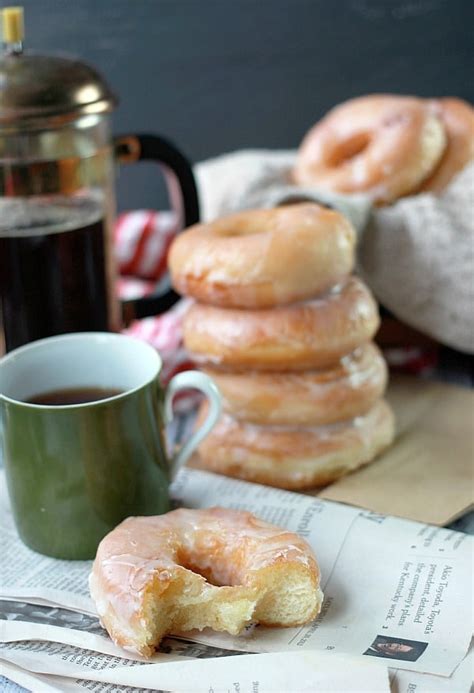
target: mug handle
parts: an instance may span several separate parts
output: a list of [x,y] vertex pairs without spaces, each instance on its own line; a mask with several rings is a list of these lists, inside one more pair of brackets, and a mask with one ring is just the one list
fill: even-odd
[[[143,134],[118,135],[114,140],[114,150],[116,159],[121,163],[134,163],[140,161],[153,161],[161,165],[164,170],[166,183],[172,206],[179,216],[178,225],[182,229],[199,222],[199,205],[197,188],[191,165],[183,154],[168,140],[157,135]],[[153,295],[138,299],[123,301],[122,306],[122,313],[124,324],[129,324],[132,320],[158,314],[168,309],[180,298],[172,289],[167,287]]]
[[219,418],[221,410],[221,396],[217,387],[210,377],[200,371],[186,371],[173,376],[166,389],[164,404],[164,415],[165,425],[169,424],[173,417],[173,399],[176,393],[183,389],[196,389],[200,391],[209,399],[209,409],[205,420],[199,429],[195,431],[176,454],[170,460],[170,471],[171,481],[175,477],[180,468],[184,465],[199,444],[209,433]]

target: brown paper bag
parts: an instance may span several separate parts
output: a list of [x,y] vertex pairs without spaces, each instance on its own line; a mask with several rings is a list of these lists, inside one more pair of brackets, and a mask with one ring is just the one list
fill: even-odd
[[471,509],[474,503],[474,392],[464,388],[405,377],[395,377],[391,379],[387,397],[394,409],[397,423],[397,434],[393,446],[382,454],[377,461],[315,493],[319,497],[366,508],[374,511],[438,525],[448,524]]

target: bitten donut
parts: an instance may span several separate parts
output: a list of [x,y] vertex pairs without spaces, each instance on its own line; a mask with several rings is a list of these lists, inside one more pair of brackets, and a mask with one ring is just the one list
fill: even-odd
[[248,512],[218,508],[201,510],[179,509],[160,516],[128,518],[105,537],[99,546],[90,577],[90,589],[102,623],[115,643],[130,651],[150,656],[165,634],[207,628],[237,634],[252,621],[273,626],[297,626],[312,620],[319,613],[323,596],[319,586],[320,578],[318,565],[309,545],[298,535],[265,522]]
[[392,412],[385,400],[379,400],[369,412],[348,422],[337,423],[323,427],[259,426],[238,421],[224,414],[209,435],[199,446],[199,454],[193,459],[192,466],[226,475],[285,489],[304,489],[327,484],[371,461],[392,442],[394,434],[394,421]]
[[210,367],[203,369],[214,381],[222,394],[224,411],[237,419],[259,424],[306,425],[313,426],[329,424],[349,419],[366,413],[383,394],[387,381],[387,367],[379,349],[372,343],[364,344],[329,369],[314,371],[271,373],[257,372],[226,372]]
[[352,277],[343,286],[334,289],[323,297],[291,305],[255,311],[239,309],[224,309],[201,304],[193,304],[183,319],[183,336],[185,345],[195,362],[233,369],[250,369],[266,371],[288,371],[324,368],[333,364],[362,344],[372,339],[379,325],[378,310],[370,291],[359,279]]
[[434,172],[423,184],[421,190],[439,192],[445,188],[456,174],[460,172],[468,163],[474,160],[474,108],[467,102],[454,98],[446,98],[430,101],[428,106],[435,115],[440,118],[445,128],[447,137],[447,144],[446,149],[439,163]]
[[418,98],[392,95],[370,95],[353,99],[334,108],[308,132],[300,147],[294,172],[295,179],[298,184],[318,187],[343,193],[365,193],[376,203],[386,204],[417,190],[439,162],[446,146],[446,138],[443,125],[439,117]]
[[339,213],[313,203],[303,203],[271,209],[248,211],[221,218],[211,223],[197,225],[177,236],[172,245],[168,259],[173,285],[180,293],[191,296],[203,303],[225,307],[259,308],[290,303],[324,292],[350,274],[354,264],[355,232],[350,223]]

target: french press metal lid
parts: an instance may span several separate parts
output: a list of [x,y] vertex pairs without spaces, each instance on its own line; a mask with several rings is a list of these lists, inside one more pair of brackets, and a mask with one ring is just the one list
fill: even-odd
[[116,106],[117,100],[106,82],[94,68],[76,59],[64,56],[44,55],[24,51],[23,46],[24,33],[22,8],[16,7],[3,9],[3,31],[4,51],[0,58],[0,130],[34,129],[38,127],[55,127],[77,118],[82,115],[108,113]]

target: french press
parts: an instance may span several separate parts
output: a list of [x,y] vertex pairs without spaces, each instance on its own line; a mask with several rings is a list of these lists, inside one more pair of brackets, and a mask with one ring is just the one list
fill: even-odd
[[103,78],[89,65],[69,57],[36,54],[23,50],[23,17],[20,7],[3,10],[3,52],[0,58],[0,306],[6,351],[39,338],[67,332],[119,330],[123,320],[159,313],[174,302],[176,296],[169,289],[165,294],[123,304],[122,312],[114,294],[114,268],[111,232],[115,209],[114,186],[114,162],[156,161],[163,167],[172,204],[180,216],[181,228],[196,223],[199,215],[196,187],[190,164],[174,145],[158,135],[130,135],[112,138],[110,119],[116,100]]

